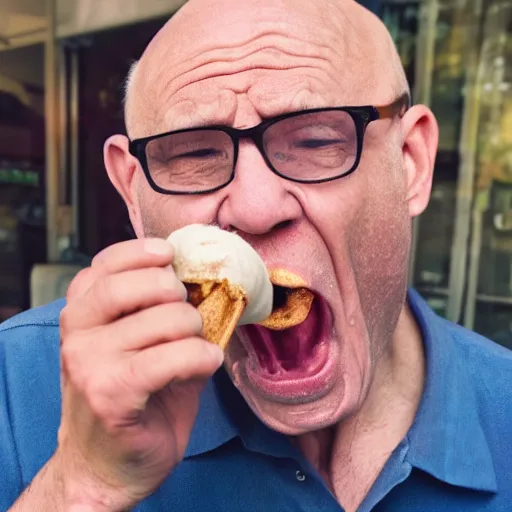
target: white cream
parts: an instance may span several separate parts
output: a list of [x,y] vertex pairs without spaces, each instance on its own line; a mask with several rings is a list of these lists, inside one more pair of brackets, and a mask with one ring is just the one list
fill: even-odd
[[179,279],[184,282],[194,282],[206,280],[212,280],[217,281],[226,279],[233,285],[238,285],[247,293],[247,306],[238,324],[242,325],[260,322],[269,316],[272,310],[273,300],[273,290],[265,264],[257,252],[247,242],[237,235],[214,226],[192,224],[173,232],[167,239],[174,248],[175,253],[173,267]]

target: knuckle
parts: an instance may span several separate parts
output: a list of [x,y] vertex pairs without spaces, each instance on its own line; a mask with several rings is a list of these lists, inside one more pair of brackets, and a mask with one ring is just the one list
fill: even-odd
[[121,377],[121,380],[126,383],[131,383],[136,382],[136,380],[140,378],[140,370],[137,369],[137,364],[136,366],[134,358],[132,357],[127,359],[125,367]]
[[72,329],[72,315],[70,312],[70,306],[67,304],[61,311],[59,319],[59,323],[61,334],[61,343],[66,339],[67,335]]
[[91,267],[103,266],[108,259],[112,257],[112,253],[116,252],[118,247],[123,244],[121,243],[111,245],[103,249],[96,254],[93,258],[91,262]]
[[96,298],[104,297],[108,299],[112,295],[114,286],[112,276],[106,275],[96,281],[91,290],[94,294]]
[[94,316],[103,316],[106,309],[114,303],[116,296],[114,278],[112,275],[106,275],[97,279],[89,289],[87,295],[88,308],[89,308]]
[[137,406],[133,403],[134,399],[132,389],[134,385],[133,378],[137,377],[137,373],[123,377],[121,371],[113,372],[111,368],[109,372],[97,373],[87,382],[84,393],[86,404],[93,416],[100,421],[103,429],[110,435],[114,434],[129,421],[135,418],[144,406],[143,401]]
[[149,376],[147,372],[141,371],[141,369],[137,363],[138,359],[133,357],[127,359],[122,372],[121,372],[119,377],[120,383],[123,388],[127,390],[136,387],[142,387],[142,389],[147,389],[150,384],[149,380]]
[[79,271],[73,279],[67,289],[66,294],[66,299],[69,301],[73,299],[78,295],[82,293],[91,284],[92,280],[92,276],[93,272],[91,267],[87,267]]
[[100,266],[103,262],[105,258],[105,254],[108,249],[109,248],[105,249],[104,249],[98,253],[92,258],[91,263],[91,267],[94,268]]
[[97,375],[85,381],[83,392],[86,402],[91,412],[98,418],[103,420],[109,416],[109,414],[112,410],[113,402],[111,399],[112,393],[109,381],[106,377]]
[[61,369],[69,382],[72,382],[74,387],[78,388],[82,388],[85,380],[86,380],[84,366],[87,363],[83,353],[83,345],[79,339],[75,336],[69,336],[66,340],[62,342],[60,354],[61,360]]
[[74,333],[70,334],[61,340],[61,356],[65,363],[72,363],[76,360],[82,359],[82,349],[84,345],[84,341],[80,339],[80,334]]
[[70,364],[72,364],[76,356],[76,351],[77,351],[76,347],[77,343],[73,342],[71,335],[65,338],[63,337],[61,341],[61,351],[60,349],[61,355],[62,365],[66,367]]

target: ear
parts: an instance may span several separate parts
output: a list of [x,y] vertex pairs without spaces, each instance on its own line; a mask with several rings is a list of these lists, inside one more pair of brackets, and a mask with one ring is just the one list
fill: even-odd
[[127,137],[123,135],[114,135],[107,140],[104,146],[104,160],[108,176],[126,204],[132,225],[138,237],[143,236],[143,226],[141,218],[137,190],[137,181],[142,172],[138,160],[129,153],[129,141]]
[[430,199],[435,161],[437,151],[439,131],[437,122],[433,114],[425,105],[415,105],[407,112],[402,121],[403,147],[403,155],[407,180],[407,198],[410,216],[414,217],[420,215],[426,208]]

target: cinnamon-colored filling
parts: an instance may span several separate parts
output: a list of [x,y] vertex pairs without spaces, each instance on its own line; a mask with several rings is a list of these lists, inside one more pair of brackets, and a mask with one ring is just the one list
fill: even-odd
[[305,321],[311,310],[315,296],[307,287],[307,283],[299,276],[285,269],[280,268],[269,270],[269,277],[273,286],[274,296],[274,301],[272,311],[269,317],[258,325],[274,330],[284,330],[298,325]]

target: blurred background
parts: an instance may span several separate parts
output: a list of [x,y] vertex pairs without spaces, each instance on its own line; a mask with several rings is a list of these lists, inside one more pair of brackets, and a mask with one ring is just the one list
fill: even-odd
[[[123,203],[109,182],[103,167],[102,147],[107,136],[124,130],[122,114],[122,84],[131,63],[138,58],[153,35],[184,0],[0,0],[0,320],[63,295],[71,278],[100,249],[133,236]],[[416,223],[409,279],[437,312],[512,349],[512,0],[369,0],[365,3],[385,21],[398,47],[414,93],[414,101],[430,105],[439,120],[441,132],[432,199],[428,210]]]

